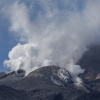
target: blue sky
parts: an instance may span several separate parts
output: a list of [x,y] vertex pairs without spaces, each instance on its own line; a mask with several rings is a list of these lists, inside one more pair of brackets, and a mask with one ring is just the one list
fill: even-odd
[[0,56],[0,70],[3,71],[7,70],[7,68],[3,67],[3,61],[8,58],[8,53],[15,44],[16,46],[16,40],[14,39],[13,38],[9,31],[8,30],[9,23],[8,20],[5,19],[4,16],[0,16],[0,53],[1,51]]
[[[8,54],[9,52],[12,48],[13,47],[17,44],[18,41],[12,36],[11,32],[9,32],[9,28],[10,24],[9,20],[5,18],[4,14],[0,14],[0,71],[2,71],[9,70],[3,66],[3,61],[6,59],[8,59]],[[18,0],[2,0],[4,1],[0,1],[0,7],[1,9],[8,5],[12,4],[14,2]],[[35,16],[37,14],[38,10],[42,10],[41,9],[38,5],[37,0],[34,0],[35,4],[35,12],[33,13],[37,13],[30,17],[34,18],[32,17]],[[60,9],[64,9],[63,6],[63,4],[61,4],[61,0],[55,0],[53,1],[58,2],[58,5],[62,8]],[[30,2],[31,4],[32,0],[23,0],[22,2],[26,3],[27,6],[30,5]],[[79,2],[79,11],[82,6],[83,4],[83,2],[80,2],[80,0],[78,0]]]
[[[0,53],[1,51],[0,56],[0,70],[1,72],[4,71],[10,70],[8,68],[4,67],[3,63],[5,59],[8,59],[8,54],[9,52],[17,43],[18,42],[17,39],[12,36],[11,32],[9,32],[9,28],[10,24],[9,20],[5,17],[3,13],[0,13]],[[0,1],[0,8],[2,9],[8,5],[9,5],[17,1],[18,0],[4,0]]]
[[[15,62],[16,63],[20,65],[21,64],[22,66],[23,61],[22,56],[23,56],[22,52],[17,54],[16,53],[12,48],[15,47],[19,50],[21,50],[17,48],[19,47],[18,43],[20,43],[20,46],[24,48],[25,47],[29,45],[29,48],[35,48],[31,45],[34,41],[35,42],[39,44],[43,50],[49,51],[50,53],[50,47],[54,50],[52,52],[57,55],[56,57],[54,55],[53,58],[54,58],[58,58],[61,53],[63,56],[60,60],[65,57],[65,52],[68,56],[64,58],[70,58],[70,59],[74,58],[74,60],[77,55],[78,54],[75,52],[80,48],[79,52],[79,57],[77,57],[78,60],[86,49],[86,46],[89,44],[94,43],[95,40],[97,44],[96,38],[98,38],[99,37],[100,21],[98,17],[100,13],[99,14],[100,1],[98,0],[48,0],[4,0],[0,1],[0,71],[6,71],[10,69],[3,66],[3,62],[7,59],[9,60],[6,63],[9,68],[11,64],[11,66],[12,71],[13,70],[18,68],[12,68],[13,64],[12,63],[15,59],[11,59],[17,55],[19,55]],[[43,51],[40,53],[42,57],[43,55],[43,59],[49,58],[50,59],[52,58],[51,56],[52,54],[49,56],[47,51],[45,55]],[[51,39],[51,41],[47,41],[49,39],[46,35],[47,33],[50,38],[56,38],[54,37],[58,35],[59,35],[58,39],[54,41]],[[65,48],[64,41],[68,43],[65,44],[70,47],[71,44],[73,47],[73,51],[69,50],[70,49]],[[61,52],[60,48],[64,48],[65,49],[64,53],[62,53]],[[10,58],[8,58],[8,54],[11,50]],[[28,49],[29,51],[22,50],[29,53],[32,50]],[[73,41],[77,43],[78,46],[73,46],[75,45]],[[36,60],[37,58],[41,61],[41,57],[36,57]],[[28,58],[26,54],[24,60]],[[29,62],[35,57],[29,57],[31,58]],[[65,33],[64,32],[69,32],[67,36]],[[70,38],[70,44],[67,40]],[[19,57],[22,61],[22,63],[19,61]],[[28,65],[28,63],[26,64],[25,62],[24,66]],[[41,41],[41,37],[44,40],[44,41]],[[41,44],[42,42],[46,44],[42,45]],[[58,43],[59,41],[59,45],[54,45]],[[75,54],[75,57],[74,56],[70,54]],[[59,62],[55,60],[56,64],[57,63]],[[62,34],[66,36],[64,37],[62,35]],[[52,44],[52,41],[55,42]],[[18,15],[16,14],[20,14],[20,16]],[[75,35],[73,34],[75,31]],[[66,37],[70,37],[68,38],[64,38]],[[46,41],[48,43],[43,42]],[[74,47],[75,49],[76,51],[74,51]],[[67,53],[71,53],[69,54],[68,55]],[[59,31],[58,32],[58,33],[55,32]],[[79,45],[83,44],[82,45],[82,46]],[[85,41],[84,43],[82,42]],[[59,49],[58,51],[56,50]],[[35,61],[38,62],[37,60]]]

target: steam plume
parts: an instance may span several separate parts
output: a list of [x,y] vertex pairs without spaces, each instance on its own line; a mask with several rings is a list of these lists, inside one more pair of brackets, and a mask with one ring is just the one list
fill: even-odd
[[[100,10],[99,12],[100,6],[100,0],[94,0],[96,1],[90,0],[84,1],[84,5],[80,8],[78,4],[78,0],[74,1],[75,0],[55,0],[55,2],[52,0],[33,0],[34,2],[33,4],[28,6],[24,3],[15,2],[2,10],[10,21],[11,25],[9,28],[9,31],[19,37],[19,42],[9,53],[9,59],[4,61],[4,65],[7,67],[11,68],[11,70],[16,70],[20,68],[21,67],[28,72],[27,73],[27,74],[35,68],[38,68],[44,65],[58,65],[58,66],[66,68],[71,73],[73,77],[77,77],[79,73],[83,73],[84,71],[85,70],[81,69],[79,65],[76,65],[76,62],[81,58],[83,53],[86,51],[88,46],[92,44],[96,44],[100,43],[99,41],[100,35],[99,31],[100,29],[100,20],[99,15],[100,17]],[[38,7],[34,6],[37,4]],[[37,11],[34,10],[37,9]]]

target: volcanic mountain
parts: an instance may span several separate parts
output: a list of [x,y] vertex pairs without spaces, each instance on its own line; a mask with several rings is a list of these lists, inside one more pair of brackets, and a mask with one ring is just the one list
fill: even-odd
[[55,65],[49,66],[45,66],[35,70],[31,72],[26,76],[25,77],[25,72],[23,69],[19,69],[19,70],[7,73],[2,72],[1,74],[0,72],[0,100],[100,100],[100,67],[99,69],[100,63],[100,46],[96,45],[97,46],[89,47],[88,51],[84,53],[82,57],[77,63],[78,64],[83,68],[81,69],[85,69],[85,71],[84,73],[79,75],[80,79],[81,77],[83,81],[82,83],[75,83],[72,78],[71,74],[65,69],[58,66],[53,66]]

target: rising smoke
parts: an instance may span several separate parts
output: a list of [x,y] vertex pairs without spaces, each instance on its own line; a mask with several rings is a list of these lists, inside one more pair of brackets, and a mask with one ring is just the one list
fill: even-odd
[[19,43],[14,47],[12,49],[9,53],[8,58],[9,56],[9,59],[4,61],[4,65],[12,70],[16,70],[20,68],[23,68],[27,73],[27,74],[31,71],[37,68],[47,65],[56,65],[65,68],[70,72],[73,77],[77,77],[79,73],[83,73],[85,71],[78,65],[76,65],[77,61],[81,58],[83,53],[88,50],[87,47],[92,44],[95,44],[100,43],[99,41],[100,35],[99,31],[100,29],[100,20],[99,15],[100,17],[100,10],[99,12],[100,6],[100,0],[88,0],[86,1],[84,0],[84,4],[80,6],[81,5],[77,2],[80,0],[33,0],[28,6],[23,2],[15,2],[4,8],[3,7],[3,11],[8,19],[10,20],[11,26],[9,27],[9,31],[19,38]]

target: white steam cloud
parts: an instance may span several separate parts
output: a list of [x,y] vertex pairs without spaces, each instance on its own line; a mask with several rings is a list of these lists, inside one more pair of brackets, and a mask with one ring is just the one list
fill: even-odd
[[[100,35],[100,20],[99,15],[100,17],[100,10],[99,12],[100,6],[100,0],[88,0],[83,2],[85,2],[82,8],[77,5],[79,0],[73,1],[75,0],[55,0],[55,2],[52,0],[33,0],[32,5],[27,6],[25,5],[27,4],[23,3],[16,2],[7,7],[2,10],[10,21],[11,25],[9,29],[15,35],[20,38],[19,41],[18,45],[15,46],[9,53],[9,59],[4,61],[4,65],[7,67],[11,68],[11,70],[16,70],[22,67],[25,71],[26,69],[27,74],[31,71],[37,68],[41,67],[45,65],[58,65],[58,66],[66,68],[72,75],[72,76],[76,78],[77,77],[79,73],[83,73],[85,71],[78,65],[76,65],[76,62],[81,58],[83,53],[87,50],[87,46],[92,45],[90,44],[100,43],[99,41]],[[37,4],[38,7],[34,6]]]

